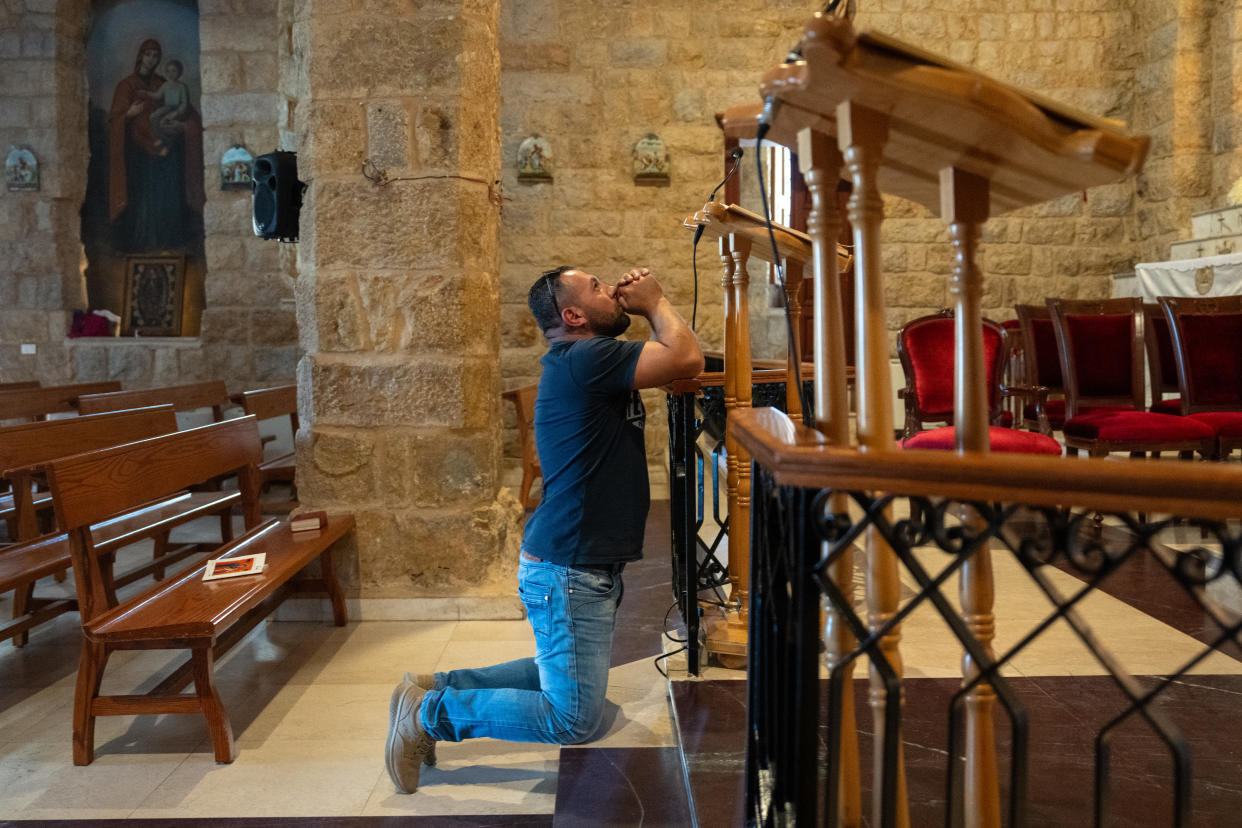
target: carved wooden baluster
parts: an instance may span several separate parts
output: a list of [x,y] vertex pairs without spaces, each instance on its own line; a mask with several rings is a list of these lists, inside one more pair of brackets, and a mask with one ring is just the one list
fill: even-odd
[[[955,303],[955,442],[958,453],[989,451],[987,387],[981,311],[982,275],[975,259],[981,228],[989,213],[989,182],[984,178],[956,168],[943,168],[940,174],[941,209],[955,253],[951,290]],[[994,722],[995,694],[990,685],[980,684],[965,698],[966,760],[963,797],[966,828],[992,828],[1001,824]],[[963,566],[960,573],[959,596],[964,621],[991,657],[995,625],[993,577],[990,550],[980,547]],[[976,675],[976,667],[968,655],[962,655],[962,675],[968,679]],[[963,507],[961,519],[981,529],[979,517],[970,507]]]
[[[877,172],[888,135],[888,118],[884,114],[846,100],[837,107],[838,142],[854,186],[848,209],[855,239],[856,371],[859,443],[864,451],[885,451],[893,449],[894,437],[888,339],[880,255],[883,204],[877,185]],[[900,588],[896,557],[885,539],[872,526],[866,533],[868,625],[875,630],[895,616],[899,604]],[[882,747],[885,733],[884,710],[886,695],[881,675],[873,664],[870,673],[875,740],[874,822],[879,826],[884,802],[883,785],[879,783],[882,769]],[[896,778],[892,782],[897,826],[906,828],[910,825],[903,751],[898,747]],[[880,639],[881,650],[899,677],[903,671],[899,649],[900,625]]]
[[787,350],[786,383],[786,412],[793,421],[800,421],[803,415],[801,391],[797,381],[800,375],[795,372],[796,362],[805,360],[806,356],[801,352],[801,333],[803,325],[802,288],[804,280],[803,264],[787,258],[784,265],[785,282],[784,291],[794,338],[792,348]]
[[[718,250],[723,267],[722,278],[724,333],[724,376],[723,391],[726,419],[737,405],[737,334],[736,301],[733,285],[735,265],[731,250],[730,237],[723,234],[718,240]],[[726,430],[725,440],[726,456],[726,497],[729,515],[733,515],[737,506],[737,488],[738,484],[736,442]],[[734,578],[732,560],[730,555],[730,576],[731,593],[737,591],[737,584]]]
[[[798,158],[812,201],[807,230],[813,248],[814,343],[814,407],[817,429],[841,448],[849,444],[849,423],[846,350],[838,266],[837,241],[841,223],[834,194],[844,159],[830,136],[806,128],[798,134]],[[841,716],[839,789],[841,793],[837,823],[848,828],[861,826],[861,795],[855,706],[852,689],[843,694]],[[837,613],[828,609],[824,631],[826,667],[830,670],[855,648],[857,642]],[[853,551],[847,548],[834,563],[828,573],[847,600],[853,603]],[[835,513],[847,512],[848,502],[844,493],[834,493],[828,507]],[[853,661],[843,668],[845,688],[853,688]]]
[[[745,448],[735,441],[732,449],[727,449],[730,457],[735,459],[737,476],[736,501],[729,513],[729,563],[730,579],[735,585],[732,598],[738,606],[740,618],[731,624],[741,624],[744,631],[748,612],[750,569],[750,535],[751,457]],[[731,234],[729,243],[734,265],[733,282],[736,343],[735,360],[735,408],[750,408],[752,404],[753,384],[748,294],[749,282],[747,264],[752,242],[739,234]]]

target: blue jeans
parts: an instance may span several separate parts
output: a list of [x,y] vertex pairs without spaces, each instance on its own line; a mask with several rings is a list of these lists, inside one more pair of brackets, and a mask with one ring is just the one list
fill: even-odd
[[436,740],[459,741],[469,738],[488,737],[510,741],[578,744],[588,740],[597,730],[603,713],[616,611],[623,591],[621,568],[574,568],[546,562],[535,562],[521,558],[517,585],[536,639],[536,655],[488,667],[435,673],[435,689],[426,692],[418,714],[423,729]]

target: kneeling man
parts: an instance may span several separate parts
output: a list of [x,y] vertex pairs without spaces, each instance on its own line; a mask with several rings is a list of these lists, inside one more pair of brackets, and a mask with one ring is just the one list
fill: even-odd
[[[615,617],[623,591],[622,571],[626,563],[640,558],[650,499],[644,441],[645,410],[638,391],[697,375],[705,364],[696,338],[645,267],[630,270],[612,287],[578,268],[560,267],[543,273],[528,292],[528,305],[551,345],[544,358],[535,409],[535,432],[543,479],[543,497],[525,528],[517,585],[536,639],[536,656],[487,667],[405,677],[392,694],[386,768],[398,792],[411,794],[418,786],[421,764],[434,765],[436,741],[488,737],[513,741],[575,744],[587,741],[598,729],[603,714]],[[630,314],[647,318],[652,334],[647,342],[617,340],[630,324]]]

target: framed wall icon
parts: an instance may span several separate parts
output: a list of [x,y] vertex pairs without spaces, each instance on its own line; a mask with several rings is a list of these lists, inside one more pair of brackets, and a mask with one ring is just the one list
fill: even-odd
[[132,256],[126,258],[125,300],[122,318],[122,336],[180,336],[182,321],[182,304],[185,280],[185,258],[181,256]]

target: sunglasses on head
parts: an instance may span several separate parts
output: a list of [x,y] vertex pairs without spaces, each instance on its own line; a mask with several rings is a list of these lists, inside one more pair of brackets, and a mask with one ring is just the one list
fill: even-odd
[[557,301],[551,280],[555,277],[558,277],[562,271],[559,268],[543,272],[541,278],[547,289],[557,317],[559,318],[561,314],[561,310]]

